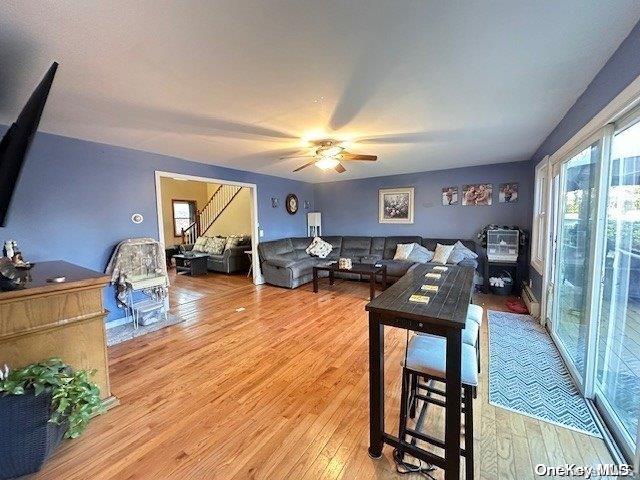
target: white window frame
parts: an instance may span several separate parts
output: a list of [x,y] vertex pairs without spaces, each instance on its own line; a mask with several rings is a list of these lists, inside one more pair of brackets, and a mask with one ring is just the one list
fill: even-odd
[[548,212],[550,204],[550,170],[549,157],[547,154],[543,159],[535,168],[535,181],[534,204],[531,249],[531,264],[538,273],[544,277],[546,265],[548,226],[549,217]]

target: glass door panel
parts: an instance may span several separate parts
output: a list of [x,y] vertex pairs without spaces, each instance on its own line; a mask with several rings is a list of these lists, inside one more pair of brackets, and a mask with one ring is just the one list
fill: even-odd
[[640,409],[640,121],[616,134],[612,140],[610,170],[608,181],[605,248],[603,262],[603,274],[598,333],[596,364],[596,394],[613,416],[629,447],[634,448],[638,427],[638,417]]
[[594,197],[596,188],[596,168],[601,156],[601,140],[598,140],[564,163],[561,170],[558,208],[555,269],[556,269],[553,321],[553,327],[555,335],[563,347],[566,359],[574,368],[578,375],[580,383],[584,382],[587,341],[589,326],[589,308],[591,283],[589,266],[592,257],[591,248],[596,209]]

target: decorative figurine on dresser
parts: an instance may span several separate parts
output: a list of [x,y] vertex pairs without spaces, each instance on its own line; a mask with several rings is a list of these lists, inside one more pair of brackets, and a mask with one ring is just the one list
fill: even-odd
[[164,246],[159,242],[150,238],[132,238],[120,242],[115,248],[105,272],[111,277],[111,283],[116,286],[116,295],[118,306],[125,309],[127,316],[131,315],[134,327],[137,328],[139,324],[148,325],[156,322],[162,317],[166,317],[168,309],[167,300],[167,294],[169,283],[167,272]]

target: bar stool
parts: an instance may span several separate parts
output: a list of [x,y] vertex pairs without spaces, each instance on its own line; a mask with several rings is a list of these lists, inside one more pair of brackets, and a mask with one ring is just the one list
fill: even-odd
[[478,325],[482,325],[483,315],[483,307],[478,305],[472,304],[470,304],[468,308],[467,315],[467,317],[473,319]]
[[[480,362],[480,350],[479,331],[482,320],[482,307],[470,303],[465,324],[465,327],[462,332],[462,342],[475,348],[478,373],[481,371]],[[427,334],[418,333],[418,335],[425,335]]]
[[[421,440],[443,449],[445,445],[442,440],[420,431],[429,403],[446,408],[445,400],[432,396],[436,395],[444,398],[446,392],[432,386],[432,381],[446,382],[446,340],[441,337],[429,335],[415,335],[407,345],[406,361],[403,366],[399,429],[399,438],[401,442],[405,442],[407,436],[412,437],[411,443],[415,444],[415,440]],[[461,448],[461,455],[465,457],[466,479],[473,479],[474,450],[473,445],[473,401],[478,383],[478,373],[476,353],[474,347],[463,342],[461,359],[462,409],[464,416],[464,448]],[[407,423],[407,413],[411,411],[411,418],[415,417],[416,406],[418,399],[424,402],[415,428],[408,428]],[[403,452],[399,449],[400,460],[403,456]],[[425,383],[420,383],[420,378],[424,379]],[[426,391],[426,395],[422,394],[422,390]]]
[[[470,304],[468,308],[467,315],[467,324],[469,323],[469,319],[470,320],[476,323],[478,327],[478,331],[482,324],[483,316],[483,307],[475,304]],[[482,371],[481,370],[481,357],[480,348],[479,331],[478,333],[478,337],[476,345],[475,344],[477,358],[478,372]],[[468,324],[464,328],[467,329]]]

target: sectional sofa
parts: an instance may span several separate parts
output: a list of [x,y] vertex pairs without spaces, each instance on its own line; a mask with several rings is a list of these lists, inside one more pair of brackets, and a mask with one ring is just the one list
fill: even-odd
[[[207,270],[222,273],[233,273],[241,271],[247,271],[251,263],[251,259],[245,252],[251,250],[251,238],[247,236],[238,246],[226,248],[223,253],[218,255],[214,254],[209,254],[207,261]],[[186,244],[179,247],[181,253],[193,250],[194,244]]]
[[[324,259],[311,256],[305,251],[313,239],[308,237],[293,237],[260,243],[258,247],[261,269],[266,282],[273,285],[289,288],[295,288],[313,280],[313,266],[332,260],[343,258],[351,258],[354,262],[369,263],[381,263],[387,266],[388,281],[394,281],[401,278],[416,262],[393,259],[398,244],[418,243],[434,252],[437,243],[450,245],[458,241],[457,239],[436,239],[411,236],[370,237],[362,236],[323,236],[322,239],[333,246],[332,252]],[[361,279],[359,274],[337,272],[335,277],[357,280]],[[473,240],[459,240],[468,248],[475,252],[477,247]],[[479,263],[474,259],[467,259],[460,263],[477,268]]]

